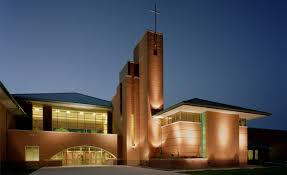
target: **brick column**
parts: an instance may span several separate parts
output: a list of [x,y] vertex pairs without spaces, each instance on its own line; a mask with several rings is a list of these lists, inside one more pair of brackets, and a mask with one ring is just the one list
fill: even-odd
[[52,107],[50,106],[43,106],[43,130],[46,131],[52,131]]

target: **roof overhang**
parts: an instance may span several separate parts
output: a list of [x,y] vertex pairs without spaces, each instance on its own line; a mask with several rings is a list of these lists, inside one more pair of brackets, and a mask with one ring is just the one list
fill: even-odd
[[155,118],[164,118],[174,114],[178,112],[184,112],[203,113],[208,111],[213,112],[215,112],[227,114],[239,115],[240,118],[244,118],[248,120],[251,120],[268,116],[268,114],[264,114],[244,112],[240,111],[230,110],[214,108],[210,107],[202,106],[187,104],[179,104],[169,108],[168,108],[165,110],[154,115],[152,116]]
[[10,94],[3,84],[0,81],[0,103],[6,108],[7,108],[8,111],[15,115],[24,115],[25,113],[18,103],[16,101]]
[[65,102],[55,101],[49,101],[33,100],[27,100],[34,104],[44,105],[55,106],[66,108],[82,109],[85,110],[100,110],[111,111],[111,108],[104,107],[102,106],[86,104],[78,103]]

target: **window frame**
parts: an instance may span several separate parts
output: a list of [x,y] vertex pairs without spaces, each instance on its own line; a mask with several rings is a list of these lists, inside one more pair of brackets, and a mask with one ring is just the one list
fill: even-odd
[[[27,162],[36,161],[40,161],[40,146],[35,145],[31,146],[33,145],[29,145],[24,147],[25,153],[25,161]],[[31,160],[27,160],[27,153],[29,147],[30,149],[33,148],[37,148],[38,154],[37,159],[33,160],[35,159]]]

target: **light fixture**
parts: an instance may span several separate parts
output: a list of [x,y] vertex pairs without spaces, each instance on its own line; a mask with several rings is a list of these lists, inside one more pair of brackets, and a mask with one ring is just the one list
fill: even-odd
[[80,115],[83,115],[85,113],[81,112],[80,111]]
[[93,116],[97,115],[95,114],[97,113],[93,113]]
[[57,110],[55,111],[58,113],[61,111]]
[[67,114],[70,114],[70,111],[66,111]]

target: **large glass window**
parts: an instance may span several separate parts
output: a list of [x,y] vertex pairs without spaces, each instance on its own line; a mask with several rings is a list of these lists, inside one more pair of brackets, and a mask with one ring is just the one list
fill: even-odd
[[200,113],[183,112],[178,112],[165,118],[161,119],[161,124],[162,126],[170,124],[175,122],[182,121],[197,122],[201,122],[201,120]]
[[102,112],[96,111],[98,112],[84,111],[72,110],[57,108],[53,108],[52,111],[52,126],[53,130],[57,131],[76,132],[97,133],[107,133],[107,112]]
[[39,161],[39,146],[25,146],[25,161]]
[[74,147],[66,149],[58,153],[51,158],[53,160],[62,160],[63,165],[94,165],[92,164],[101,165],[108,164],[108,161],[117,159],[116,158],[113,154],[112,154],[105,150],[100,148],[89,146],[77,146],[79,147]]
[[36,130],[42,131],[43,129],[43,106],[39,105],[33,105],[32,109],[33,121],[33,125],[32,123],[33,129],[34,130],[38,131]]

